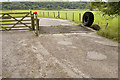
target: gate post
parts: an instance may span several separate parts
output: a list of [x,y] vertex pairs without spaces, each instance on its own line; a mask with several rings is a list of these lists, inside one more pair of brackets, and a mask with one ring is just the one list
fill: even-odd
[[36,36],[40,35],[39,34],[39,20],[36,15]]
[[35,25],[34,20],[34,14],[31,14],[31,26],[32,30],[35,30],[35,26],[33,25]]

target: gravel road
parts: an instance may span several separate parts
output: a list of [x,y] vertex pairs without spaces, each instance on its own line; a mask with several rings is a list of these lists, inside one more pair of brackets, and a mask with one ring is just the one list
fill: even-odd
[[[99,36],[94,32],[84,29],[82,27],[78,30],[82,32],[78,33],[70,33],[50,34],[43,34],[39,35],[39,37],[34,36],[33,32],[31,31],[6,31],[2,32],[2,40],[1,38],[2,46],[2,57],[2,77],[15,78],[117,78],[118,76],[118,43],[105,38]],[[40,22],[41,26],[61,25],[75,25],[75,24],[66,20],[57,19],[41,18]]]

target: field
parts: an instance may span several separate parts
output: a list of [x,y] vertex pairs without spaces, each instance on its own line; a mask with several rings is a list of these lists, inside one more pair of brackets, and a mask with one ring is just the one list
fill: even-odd
[[[119,41],[120,42],[118,39],[118,17],[110,18],[112,17],[106,16],[102,16],[102,13],[98,11],[91,11],[93,12],[95,17],[94,24],[98,24],[101,28],[101,30],[96,33],[100,35],[106,37],[115,41]],[[58,17],[58,11],[50,10],[32,10],[32,12],[37,11],[39,17],[43,17],[58,18],[65,19],[76,22],[78,24],[82,24],[81,21],[82,23],[82,18],[83,14],[87,11],[90,11],[88,10],[63,10],[59,11],[60,17]],[[2,11],[5,12],[24,12],[28,11],[27,12],[31,10],[10,10],[8,11]],[[79,20],[79,13],[81,13],[81,17]],[[106,29],[105,29],[107,22],[108,24],[108,25]],[[73,16],[73,12],[74,14],[74,19]],[[67,14],[67,19],[66,17]]]

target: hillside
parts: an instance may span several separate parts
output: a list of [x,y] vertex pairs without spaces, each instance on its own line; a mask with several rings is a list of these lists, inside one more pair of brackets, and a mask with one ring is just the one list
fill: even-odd
[[12,10],[10,9],[14,10],[18,9],[16,10],[23,9],[39,9],[43,10],[41,9],[46,10],[54,10],[69,9],[85,9],[87,4],[87,2],[3,2],[2,5],[2,9],[5,10]]

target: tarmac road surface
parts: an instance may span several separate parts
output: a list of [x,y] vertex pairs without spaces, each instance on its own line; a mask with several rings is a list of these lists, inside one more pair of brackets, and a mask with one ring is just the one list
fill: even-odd
[[[81,29],[82,32],[78,33],[71,33],[51,34],[43,34],[39,35],[39,37],[34,36],[33,32],[31,31],[6,31],[2,32],[2,40],[1,38],[2,46],[2,57],[2,77],[15,78],[117,78],[118,76],[118,43],[105,38],[98,36],[95,32],[87,31],[89,32],[83,31],[82,27]],[[55,21],[57,22],[55,23],[62,23],[57,25],[68,24],[74,25],[73,23],[65,20],[54,20],[53,24],[51,21],[49,24],[49,20],[53,20],[54,19],[45,18],[41,19],[41,25],[43,26],[47,26],[54,25]],[[45,25],[45,21],[47,22]]]

